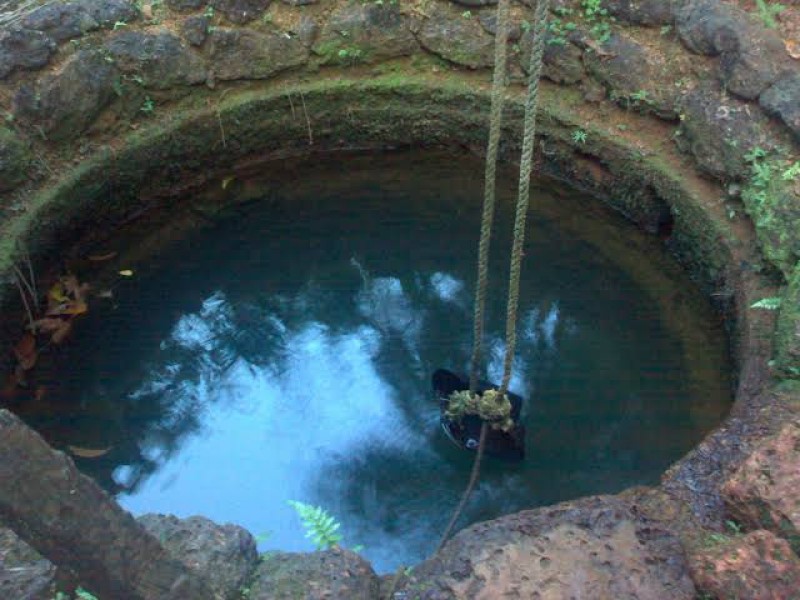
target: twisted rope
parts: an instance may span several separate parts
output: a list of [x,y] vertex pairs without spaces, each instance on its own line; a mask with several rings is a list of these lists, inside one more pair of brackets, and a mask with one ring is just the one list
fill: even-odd
[[[506,346],[503,377],[500,389],[500,395],[507,393],[516,344],[516,329],[518,313],[520,276],[529,196],[539,85],[545,47],[546,20],[549,8],[549,0],[537,0],[533,32],[534,36],[530,62],[528,95],[526,101],[520,174],[511,259],[506,328]],[[482,352],[485,301],[488,285],[488,259],[495,200],[496,165],[502,115],[503,94],[505,87],[506,48],[509,0],[499,0],[497,12],[497,32],[495,40],[495,61],[490,114],[490,132],[487,150],[485,191],[479,252],[474,323],[474,342],[470,373],[470,393],[476,392],[478,366]],[[484,452],[488,428],[487,421],[481,423],[479,442],[468,484],[445,530],[436,552],[441,550],[449,538],[478,480]]]

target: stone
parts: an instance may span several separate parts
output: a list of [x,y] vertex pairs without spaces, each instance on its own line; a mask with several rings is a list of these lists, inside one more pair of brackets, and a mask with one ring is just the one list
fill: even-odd
[[[544,53],[542,69],[542,76],[556,83],[570,85],[582,81],[586,76],[582,50],[570,42],[566,42],[562,44],[546,44]],[[520,45],[520,65],[525,73],[529,73],[530,63],[530,58],[533,40],[533,31],[527,31],[522,34]],[[553,39],[556,35],[548,31],[546,35],[548,39]]]
[[605,0],[603,5],[613,17],[623,22],[644,26],[663,26],[673,22],[676,9],[681,4],[683,0]]
[[783,302],[779,313],[775,339],[775,359],[774,368],[779,376],[795,379],[800,379],[800,263],[795,268],[784,296]]
[[498,0],[450,0],[455,4],[467,7],[478,8],[488,6],[494,6],[498,4]]
[[760,105],[767,113],[780,119],[792,132],[796,140],[800,143],[800,96],[800,73],[796,73],[787,76],[777,82],[761,94],[759,101]]
[[440,553],[416,567],[397,587],[405,596],[429,600],[445,600],[461,598],[572,598],[654,599],[688,600],[696,598],[680,542],[664,525],[642,516],[627,502],[616,497],[597,496],[506,516],[465,528],[448,542]]
[[9,191],[16,188],[27,179],[27,169],[30,162],[30,158],[27,146],[13,131],[4,126],[0,125],[0,192]]
[[715,598],[726,599],[730,598],[787,599],[794,598],[800,588],[800,561],[786,542],[767,531],[755,531],[743,536],[738,536],[712,545],[697,553],[690,554],[689,561],[692,577],[700,593]]
[[55,597],[56,587],[56,567],[24,542],[10,529],[0,527],[0,598],[18,600],[41,600]]
[[720,73],[723,86],[730,92],[742,98],[749,100],[757,99],[761,93],[783,76],[791,72],[792,68],[791,59],[787,56],[782,39],[772,31],[753,31],[736,51],[727,51],[722,53],[720,59]]
[[299,6],[305,6],[315,4],[320,0],[282,0],[285,4],[296,7]]
[[453,63],[473,69],[488,68],[493,66],[494,61],[493,56],[494,38],[485,31],[477,19],[467,18],[455,10],[436,5],[436,8],[431,11],[430,18],[426,19],[417,34],[417,38],[423,48]]
[[380,5],[372,3],[360,4],[345,4],[332,13],[322,29],[312,51],[321,57],[323,64],[348,64],[356,62],[372,62],[394,57],[411,55],[417,50],[418,45],[410,29],[407,17],[401,14],[398,6],[387,3]]
[[314,19],[308,16],[303,16],[291,26],[289,30],[302,44],[308,48],[311,48],[315,42],[319,33],[319,27]]
[[207,4],[207,0],[166,0],[166,5],[171,9],[178,11],[193,11],[199,9]]
[[263,33],[247,29],[216,28],[209,36],[208,51],[211,58],[214,78],[218,80],[265,79],[281,71],[303,65],[308,57],[308,50],[300,40],[280,33]]
[[78,0],[92,18],[102,27],[112,29],[117,22],[131,23],[137,21],[139,17],[139,12],[134,1],[130,0]]
[[194,16],[185,19],[181,25],[181,33],[190,45],[199,46],[203,44],[208,34],[208,28],[211,20],[205,16]]
[[25,28],[40,31],[48,35],[53,39],[59,42],[80,36],[99,27],[99,23],[91,16],[83,4],[75,3],[53,3],[44,5],[31,12],[24,17],[22,24]]
[[32,70],[40,68],[48,64],[57,47],[54,41],[47,35],[39,31],[15,28],[10,30],[0,32],[0,79],[4,79],[17,68]]
[[[497,16],[496,12],[484,12],[479,13],[477,17],[482,27],[489,33],[494,36],[497,32]],[[517,22],[512,20],[509,24],[507,35],[507,42],[514,43],[520,40],[522,36],[522,22]]]
[[183,46],[180,39],[170,32],[149,33],[135,30],[118,31],[106,42],[105,47],[119,69],[124,73],[139,76],[142,80],[142,86],[153,89],[166,89],[182,85],[193,85],[206,82],[206,68],[203,59],[193,51]]
[[108,106],[115,96],[113,85],[120,72],[106,58],[102,52],[94,50],[82,50],[72,56],[58,73],[45,76],[35,88],[28,86],[21,87],[15,99],[15,113],[34,122],[50,140],[62,141],[76,138],[86,131],[103,109]]
[[594,51],[587,51],[584,56],[584,61],[587,71],[606,88],[611,98],[616,98],[626,106],[635,106],[642,111],[651,111],[663,118],[673,118],[677,116],[676,107],[680,97],[678,89],[673,85],[675,78],[666,59],[661,53],[648,51],[645,47],[622,35],[614,33],[603,46],[604,56]]
[[721,491],[727,509],[734,519],[751,529],[765,529],[787,540],[795,552],[800,552],[800,470],[800,420],[796,420],[783,426],[777,434],[760,443],[744,462],[724,484]]
[[676,12],[676,27],[680,39],[690,51],[703,55],[716,56],[723,52],[736,52],[751,33],[753,27],[746,12],[733,5],[712,0],[690,0]]
[[272,0],[213,0],[212,5],[230,21],[237,24],[243,24],[259,17],[269,6]]
[[329,550],[305,554],[297,553],[272,553],[265,555],[255,574],[248,596],[249,600],[292,600],[299,598],[306,600],[373,600],[378,597],[379,580],[369,563],[357,554],[343,548],[335,548]]
[[167,551],[189,568],[204,575],[212,590],[223,598],[239,598],[259,560],[255,539],[250,533],[241,527],[231,524],[219,525],[206,518],[197,516],[183,519],[170,515],[146,514],[137,519],[149,533],[159,540]]
[[681,119],[681,128],[677,141],[680,148],[694,156],[701,170],[722,180],[744,180],[750,177],[750,168],[743,156],[758,146],[766,150],[774,149],[779,140],[770,124],[768,118],[745,102],[726,95],[718,89],[714,82],[704,82],[683,96],[679,108]]

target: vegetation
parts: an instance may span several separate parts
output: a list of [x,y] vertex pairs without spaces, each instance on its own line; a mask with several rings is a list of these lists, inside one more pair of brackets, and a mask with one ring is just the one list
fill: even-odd
[[573,142],[580,144],[585,144],[587,140],[587,134],[584,130],[580,129],[576,129],[572,134],[571,138]]
[[[581,8],[576,16],[576,11],[568,7],[557,7],[553,9],[554,16],[549,19],[547,27],[550,34],[547,43],[551,45],[566,45],[568,34],[577,29],[577,25],[571,18],[575,16],[582,17],[589,27],[590,36],[598,42],[604,43],[610,38],[613,19],[602,5],[601,0],[581,0]],[[523,29],[527,30],[524,22]]]
[[769,0],[756,0],[756,6],[760,18],[765,27],[773,29],[778,27],[775,17],[786,10],[786,6],[780,3],[772,4],[767,1]]
[[289,503],[295,510],[299,516],[306,531],[306,537],[312,540],[316,546],[318,550],[326,550],[337,546],[342,539],[342,535],[339,533],[340,523],[322,508],[296,501],[290,500]]

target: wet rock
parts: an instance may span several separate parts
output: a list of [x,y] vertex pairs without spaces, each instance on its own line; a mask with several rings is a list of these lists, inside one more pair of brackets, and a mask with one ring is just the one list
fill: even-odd
[[667,528],[638,514],[626,502],[614,497],[592,497],[540,509],[522,512],[472,526],[458,533],[439,554],[418,566],[399,586],[410,597],[432,600],[463,598],[609,598],[620,599],[648,598],[693,599],[696,591],[689,576],[680,544]]
[[378,597],[379,579],[367,561],[351,551],[339,548],[330,550],[305,554],[295,553],[277,553],[265,555],[262,563],[257,570],[248,596],[249,600],[292,600],[296,598],[307,600],[372,600]]
[[47,65],[56,49],[56,44],[50,37],[39,31],[23,29],[13,29],[8,31],[0,32],[0,79],[6,78],[15,68],[28,69],[37,69]]
[[608,10],[609,14],[621,21],[644,26],[659,26],[673,23],[674,14],[678,6],[684,3],[684,0],[605,0],[603,6]]
[[184,38],[193,46],[199,46],[203,44],[208,34],[208,28],[210,23],[210,19],[204,16],[196,16],[185,19],[181,26],[181,32]]
[[603,46],[603,55],[591,50],[585,53],[584,62],[589,73],[605,86],[611,98],[616,98],[627,105],[635,104],[642,111],[652,111],[664,118],[673,118],[677,116],[676,109],[680,96],[677,89],[673,84],[675,78],[665,57],[660,53],[648,51],[645,47],[628,38],[615,33]]
[[10,529],[0,527],[0,598],[18,600],[48,600],[55,597],[56,567],[17,537]]
[[494,61],[493,54],[494,38],[485,31],[477,19],[464,17],[454,9],[448,9],[438,6],[425,21],[417,34],[418,41],[425,49],[453,63],[474,69],[491,67]]
[[766,531],[756,531],[745,535],[714,543],[702,551],[690,556],[689,561],[693,580],[701,593],[715,598],[792,599],[800,588],[800,561],[785,541]]
[[726,507],[735,519],[753,529],[766,529],[787,540],[796,552],[800,551],[800,495],[796,494],[800,486],[800,419],[787,424],[774,436],[760,443],[741,466],[723,486],[722,493]]
[[183,46],[179,38],[167,31],[153,34],[140,31],[121,31],[114,35],[104,46],[121,72],[141,77],[143,86],[154,89],[166,89],[180,85],[190,85],[203,83],[207,77],[204,61],[193,51]]
[[[574,84],[584,79],[586,75],[583,58],[583,51],[572,43],[567,42],[562,44],[546,44],[542,68],[542,76],[558,84]],[[527,31],[522,34],[520,45],[520,65],[525,72],[529,73],[533,35],[532,31]],[[548,39],[553,39],[554,35],[551,31],[546,33]]]
[[113,84],[119,73],[103,53],[95,50],[83,50],[72,56],[57,74],[45,76],[36,87],[24,86],[20,89],[15,99],[15,110],[19,116],[32,120],[48,138],[57,141],[73,139],[84,133],[107,105],[111,102],[115,95]]
[[263,79],[283,70],[302,65],[307,59],[308,51],[300,40],[278,33],[262,33],[247,29],[237,29],[217,28],[209,35],[208,46],[209,54],[213,60],[212,68],[215,79],[222,80],[251,79]]
[[207,4],[207,0],[166,0],[166,5],[170,8],[179,11],[191,11],[199,9]]
[[408,19],[401,14],[397,6],[386,3],[381,5],[370,3],[366,4],[345,4],[333,13],[323,27],[317,40],[312,49],[314,53],[322,57],[323,64],[338,63],[369,62],[399,56],[406,56],[415,52],[418,47],[415,39],[409,28]]
[[800,265],[796,266],[783,300],[778,319],[775,344],[775,370],[781,376],[800,380]]
[[680,105],[682,123],[678,143],[681,148],[694,156],[701,170],[720,179],[747,179],[751,171],[743,156],[757,146],[766,149],[774,149],[778,139],[770,126],[768,118],[746,103],[723,94],[713,82],[706,82],[683,96]]
[[800,142],[800,98],[800,72],[785,77],[773,85],[761,94],[759,101],[763,109],[770,114],[780,119],[793,133],[798,142]]
[[139,13],[133,0],[79,0],[79,4],[84,7],[91,17],[98,22],[101,27],[112,28],[119,22],[131,23],[139,19]]
[[0,192],[12,190],[27,179],[27,169],[30,159],[27,147],[13,132],[4,126],[0,126]]
[[272,0],[213,0],[212,5],[229,20],[234,23],[243,24],[259,17],[269,6]]
[[99,23],[92,17],[84,4],[76,3],[55,3],[42,6],[28,14],[22,21],[23,26],[28,29],[36,30],[45,33],[58,42],[80,36],[99,27]]
[[229,524],[219,525],[204,517],[194,517],[183,519],[170,515],[147,514],[137,519],[164,547],[172,556],[178,559],[191,569],[203,574],[214,592],[225,598],[239,598],[242,590],[259,561],[255,540],[249,532],[238,526]]

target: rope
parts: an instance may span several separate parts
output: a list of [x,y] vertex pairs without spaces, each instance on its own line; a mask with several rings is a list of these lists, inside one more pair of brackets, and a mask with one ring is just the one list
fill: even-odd
[[497,10],[497,24],[494,51],[494,67],[490,113],[490,128],[485,165],[485,178],[484,199],[478,255],[478,274],[474,312],[473,349],[470,372],[470,392],[474,393],[477,389],[478,371],[481,358],[484,327],[484,313],[488,284],[488,261],[495,202],[496,167],[501,128],[504,95],[506,84],[506,59],[509,12],[510,0],[499,0]]
[[[549,0],[538,0],[535,11],[533,32],[534,36],[530,62],[528,95],[526,101],[520,175],[510,267],[510,274],[506,329],[506,345],[502,383],[499,390],[501,395],[507,393],[516,344],[516,328],[518,312],[520,276],[530,187],[539,85],[545,47],[546,20],[549,8]],[[470,374],[470,393],[476,392],[478,365],[482,351],[485,300],[488,284],[488,253],[494,209],[497,150],[499,141],[505,74],[508,9],[508,0],[500,0],[498,4],[497,35],[495,42],[495,67],[492,90],[490,116],[490,133],[487,151],[484,205],[479,247],[478,278],[476,293],[474,332],[474,343]],[[462,513],[479,477],[488,428],[487,421],[482,421],[479,443],[468,484],[442,536],[437,552],[441,551]]]

